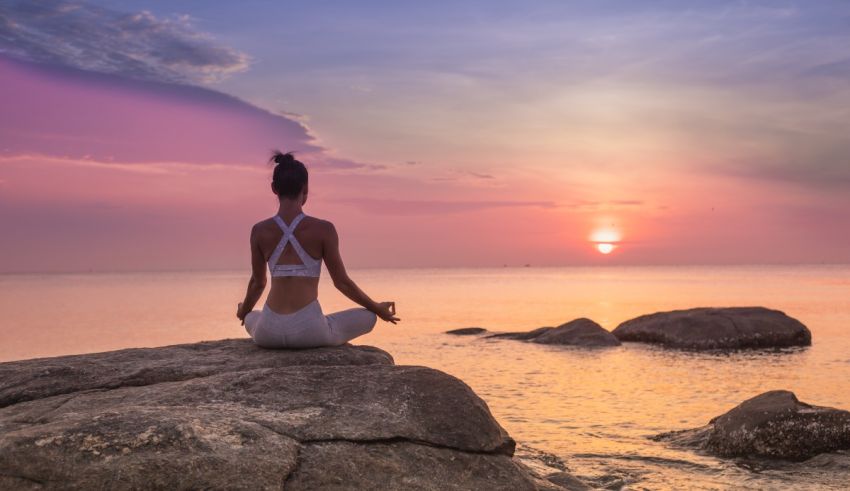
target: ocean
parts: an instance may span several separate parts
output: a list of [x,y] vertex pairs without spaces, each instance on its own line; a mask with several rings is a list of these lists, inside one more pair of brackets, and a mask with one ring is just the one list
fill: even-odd
[[[393,354],[397,364],[429,366],[461,378],[486,401],[494,415],[520,445],[519,454],[528,458],[543,455],[561,458],[572,473],[596,486],[617,489],[846,489],[850,483],[850,453],[825,454],[803,463],[737,463],[670,447],[647,438],[661,432],[700,426],[749,398],[771,389],[790,389],[805,403],[850,409],[850,265],[785,266],[615,267],[351,270],[350,275],[376,300],[394,300],[402,322],[397,325],[380,322],[374,331],[354,342],[376,346]],[[0,361],[248,336],[235,317],[236,305],[244,295],[248,272],[212,272],[37,274],[0,275]],[[483,327],[492,331],[525,330],[559,324],[580,317],[589,317],[611,331],[623,320],[657,311],[704,306],[758,306],[781,310],[805,323],[813,333],[811,348],[723,353],[683,352],[630,343],[614,348],[591,350],[446,335],[443,331],[463,327]],[[323,278],[319,300],[326,313],[353,306]]]

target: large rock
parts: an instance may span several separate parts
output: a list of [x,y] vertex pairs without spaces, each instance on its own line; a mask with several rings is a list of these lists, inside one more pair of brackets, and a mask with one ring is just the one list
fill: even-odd
[[374,348],[347,346],[309,350],[264,350],[243,339],[15,362],[0,364],[0,389],[5,405],[0,411],[0,489],[280,489],[285,482],[286,489],[370,488],[463,489],[538,489],[542,480],[512,458],[514,443],[489,412],[487,405],[461,380],[426,367],[394,366],[388,354]]
[[655,343],[674,348],[697,350],[760,348],[799,346],[807,346],[811,344],[811,333],[801,322],[779,311],[758,307],[736,307],[732,308],[698,308],[657,313],[641,316],[622,323],[612,332],[620,341]]
[[221,373],[263,368],[309,365],[317,366],[393,364],[393,358],[385,351],[369,346],[352,346],[280,351],[260,349],[247,338],[242,338],[149,348],[134,348],[98,353],[25,360],[0,364],[0,407],[23,401],[91,389],[110,389],[125,386],[139,386],[168,381],[184,380]]
[[658,435],[655,439],[683,446],[697,448],[721,457],[770,458],[800,461],[825,452],[850,449],[850,412],[826,407],[813,406],[799,401],[792,392],[781,390],[767,392],[748,400],[726,413],[711,420],[707,426],[691,430],[677,431]]
[[586,347],[617,346],[621,344],[617,338],[594,321],[586,318],[579,318],[556,327],[544,327],[526,332],[514,332],[489,335],[487,338],[502,338],[519,340],[542,344],[549,344],[566,345]]

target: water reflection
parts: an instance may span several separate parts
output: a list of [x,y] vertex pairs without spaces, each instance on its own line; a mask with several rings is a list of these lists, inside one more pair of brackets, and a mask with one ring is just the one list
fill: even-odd
[[[805,402],[850,409],[850,300],[845,287],[850,281],[850,267],[663,268],[534,268],[479,270],[376,270],[353,272],[356,279],[375,297],[397,300],[403,324],[383,324],[361,341],[390,351],[398,364],[424,365],[443,370],[464,380],[486,401],[499,421],[522,445],[561,457],[572,472],[602,487],[715,489],[734,488],[842,489],[850,476],[847,454],[822,456],[805,463],[761,466],[717,459],[652,441],[647,437],[662,432],[700,426],[743,401],[766,390],[789,389]],[[232,316],[246,280],[243,273],[144,273],[129,275],[0,276],[0,308],[5,314],[0,330],[0,360],[247,336]],[[780,350],[696,353],[628,343],[614,348],[585,350],[501,340],[444,335],[443,330],[480,325],[494,331],[514,331],[559,324],[578,317],[590,317],[610,330],[627,318],[656,311],[707,305],[718,306],[762,305],[782,310],[806,323],[814,333],[812,347]],[[327,313],[350,304],[324,284],[320,299]]]

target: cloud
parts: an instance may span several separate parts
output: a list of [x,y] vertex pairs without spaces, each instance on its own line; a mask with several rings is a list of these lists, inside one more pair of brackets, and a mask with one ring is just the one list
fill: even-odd
[[203,87],[134,79],[64,67],[13,60],[0,54],[0,78],[4,81],[0,95],[0,157],[34,157],[42,160],[52,158],[88,166],[114,166],[119,170],[158,173],[180,171],[177,164],[254,166],[269,171],[264,164],[274,148],[296,151],[313,170],[343,172],[383,170],[383,166],[335,156],[319,145],[307,126],[296,120],[270,112],[229,95]]
[[[301,152],[316,170],[345,171],[380,171],[384,166],[332,156],[307,125],[308,116],[285,111],[269,111],[222,92],[200,86],[247,67],[249,59],[245,54],[220,44],[206,34],[196,30],[188,16],[157,17],[147,11],[129,13],[77,1],[49,0],[42,2],[12,2],[0,5],[0,74],[4,79],[4,89],[0,94],[0,154],[52,156],[87,166],[110,166],[130,172],[174,172],[176,163],[213,165],[224,164],[262,163],[274,147]],[[150,166],[149,170],[133,169],[139,162]]]
[[[436,182],[455,182],[478,183],[482,181],[494,181],[496,178],[493,174],[459,169],[450,169],[448,175],[442,175],[430,177],[429,180]],[[407,165],[416,165],[419,163],[415,161],[409,161]]]
[[834,191],[845,193],[850,189],[850,147],[845,154],[832,157],[821,158],[809,156],[810,159],[804,161],[786,160],[778,160],[768,165],[761,164],[733,163],[721,166],[715,166],[710,170],[732,176],[747,178],[763,181],[768,180],[800,186],[806,186],[819,192]]
[[[145,175],[187,175],[191,172],[198,171],[206,171],[226,169],[230,171],[236,170],[264,174],[268,172],[260,166],[236,166],[225,163],[213,163],[209,162],[202,164],[179,162],[150,162],[143,165],[111,161],[101,161],[87,156],[80,158],[59,157],[41,154],[23,154],[8,156],[0,154],[0,164],[24,163],[29,164],[42,164],[68,166]],[[6,181],[0,178],[0,186]]]
[[600,201],[584,200],[580,200],[561,205],[567,208],[579,210],[593,210],[619,208],[632,207],[640,207],[645,205],[645,201],[633,199],[621,199],[617,200]]
[[78,2],[54,0],[36,2],[20,1],[0,6],[0,52],[30,61],[63,65],[86,70],[148,80],[187,83],[208,83],[247,68],[250,59],[246,54],[218,43],[209,35],[196,30],[188,16],[158,18],[149,12],[128,13]]
[[814,66],[803,72],[803,75],[809,75],[828,78],[834,78],[846,82],[850,79],[850,58],[832,62],[819,64]]
[[641,206],[644,204],[644,200],[625,199],[623,200],[613,200],[609,203],[613,205],[626,206]]
[[353,205],[365,212],[388,215],[430,215],[448,213],[459,213],[498,208],[543,208],[547,209],[556,208],[558,204],[551,201],[507,201],[493,200],[471,201],[436,200],[405,200],[358,198],[341,198],[328,200],[337,203]]
[[353,170],[360,169],[377,171],[387,169],[386,165],[364,163],[349,159],[329,156],[325,154],[315,154],[310,161],[310,169],[333,170]]

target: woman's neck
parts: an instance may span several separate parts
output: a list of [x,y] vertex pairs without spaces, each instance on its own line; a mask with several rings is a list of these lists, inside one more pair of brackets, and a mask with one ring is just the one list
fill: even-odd
[[293,219],[299,214],[302,213],[302,205],[300,201],[284,199],[279,201],[279,208],[277,214],[285,220],[291,221]]

